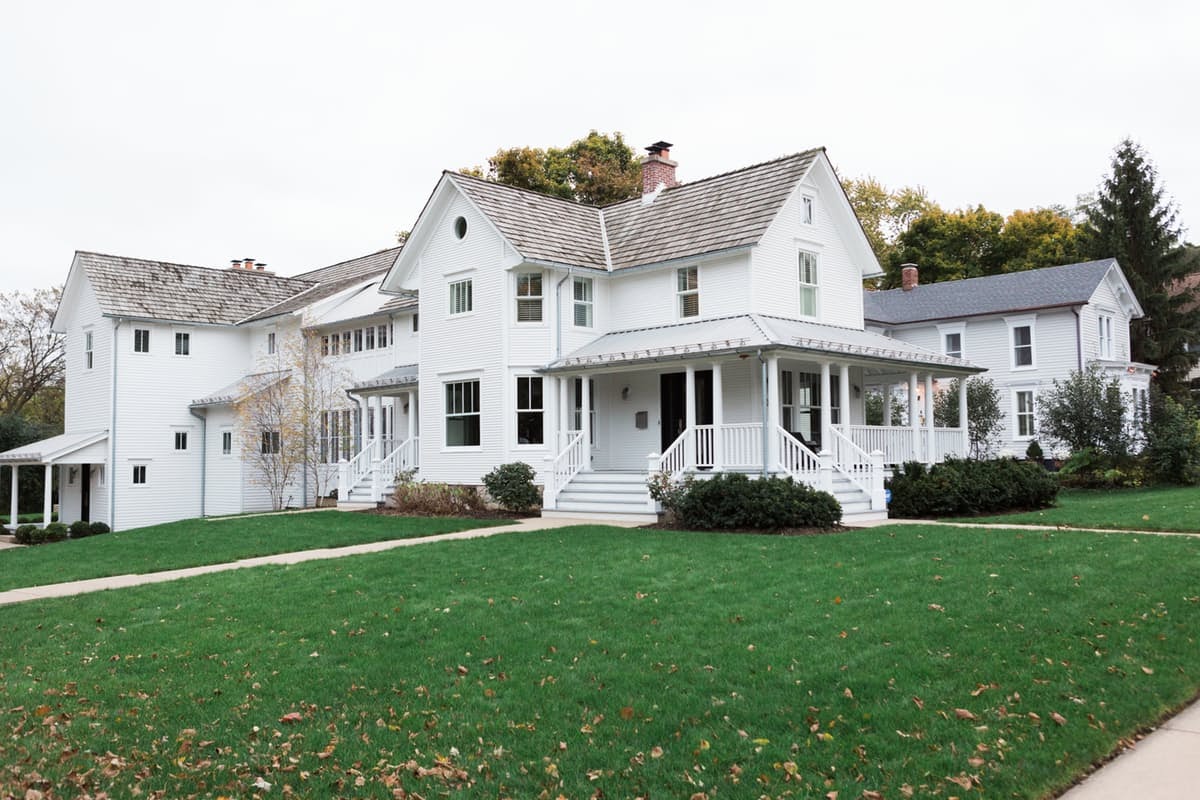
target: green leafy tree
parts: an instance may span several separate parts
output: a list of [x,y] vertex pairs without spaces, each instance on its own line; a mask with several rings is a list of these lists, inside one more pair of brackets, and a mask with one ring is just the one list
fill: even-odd
[[[867,390],[864,395],[865,421],[867,425],[884,425],[884,391],[877,390]],[[903,416],[902,405],[894,396],[891,405],[891,426],[899,426],[903,424]]]
[[517,147],[499,150],[489,160],[486,174],[479,166],[460,169],[461,173],[592,205],[603,205],[641,196],[641,164],[636,154],[626,143],[621,133],[605,134],[593,130],[564,148],[547,148]]
[[[19,447],[60,432],[16,414],[0,415],[0,452]],[[44,469],[40,466],[25,466],[18,471],[18,496],[20,513],[41,512],[43,508]],[[3,469],[0,481],[0,514],[7,517],[10,508],[11,488],[11,480],[8,469]]]
[[[1003,425],[1003,415],[1000,405],[1000,395],[991,379],[980,377],[967,378],[967,408],[970,457],[978,459],[988,458],[994,452],[999,434]],[[962,423],[959,412],[959,389],[961,378],[952,380],[947,389],[938,393],[934,400],[934,424],[941,427],[959,427]]]
[[1121,265],[1146,315],[1131,322],[1131,360],[1158,365],[1156,380],[1162,390],[1180,399],[1187,395],[1186,376],[1200,356],[1200,313],[1187,294],[1172,291],[1178,282],[1198,267],[1195,250],[1184,245],[1175,207],[1166,197],[1158,181],[1157,171],[1140,146],[1127,138],[1117,147],[1111,165],[1113,170],[1100,186],[1094,202],[1087,208],[1083,249],[1093,258],[1115,257]]
[[1001,234],[1001,259],[1003,272],[1015,272],[1052,266],[1075,263],[1084,259],[1080,226],[1072,221],[1069,212],[1061,208],[1040,208],[1015,211],[1006,218]]
[[1149,423],[1146,430],[1144,455],[1147,469],[1153,479],[1159,482],[1177,484],[1194,484],[1200,481],[1200,425],[1195,408],[1178,403],[1174,399],[1158,390],[1152,390]]
[[984,276],[1001,273],[1005,255],[1001,235],[1005,218],[980,206],[971,209],[962,209],[950,212],[935,209],[921,215],[899,237],[885,267],[885,287],[892,288],[901,286],[901,265],[906,262],[919,264],[921,282],[928,283]]
[[1064,381],[1055,380],[1050,388],[1039,395],[1039,428],[1042,434],[1067,446],[1073,454],[1088,449],[1109,457],[1122,458],[1128,454],[1131,442],[1127,414],[1127,399],[1123,396],[1118,378],[1106,378],[1100,369],[1094,365],[1085,370],[1072,372]]
[[895,248],[898,237],[906,231],[916,218],[938,209],[938,205],[929,199],[924,187],[904,187],[892,191],[871,175],[863,178],[844,180],[842,185],[853,208],[881,265],[888,263]]

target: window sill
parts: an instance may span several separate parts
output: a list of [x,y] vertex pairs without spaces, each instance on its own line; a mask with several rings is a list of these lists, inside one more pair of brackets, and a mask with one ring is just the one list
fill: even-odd
[[451,313],[447,315],[446,319],[449,320],[459,319],[474,316],[476,312],[472,311],[463,312],[459,313]]
[[483,452],[483,448],[482,445],[476,445],[472,446],[443,446],[440,450],[441,453],[446,454]]
[[1016,372],[1026,372],[1033,371],[1037,369],[1036,365],[1028,365],[1024,366],[1012,366],[1009,371]]

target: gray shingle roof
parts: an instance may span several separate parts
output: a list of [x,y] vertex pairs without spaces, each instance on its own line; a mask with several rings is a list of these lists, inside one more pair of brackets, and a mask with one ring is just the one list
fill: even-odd
[[869,322],[891,325],[1055,307],[1079,305],[1087,303],[1108,271],[1118,263],[1113,259],[1094,261],[999,275],[921,285],[906,293],[903,289],[880,291],[864,291],[864,317]]
[[391,268],[403,246],[398,246],[294,276],[295,279],[308,281],[314,284],[299,294],[265,308],[243,320],[249,322],[289,313],[299,310],[310,304],[331,296],[347,288],[377,275],[381,275]]
[[415,291],[406,291],[395,296],[385,302],[380,308],[380,312],[392,312],[414,310],[418,309],[419,301],[419,294]]
[[414,385],[419,382],[419,364],[410,364],[392,368],[370,379],[358,382],[351,387],[351,391],[378,388],[385,388]]
[[250,374],[202,398],[195,400],[191,403],[191,407],[201,407],[236,403],[248,397],[258,393],[290,377],[293,370],[286,369],[260,373]]
[[231,324],[309,288],[313,282],[252,271],[200,267],[78,251],[77,258],[96,294],[102,311],[106,315],[213,324]]
[[609,258],[614,270],[691,257],[754,244],[759,240],[799,181],[823,150],[818,148],[663,190],[652,203],[645,203],[639,198],[599,208],[450,172],[445,173],[483,212],[524,258],[607,270]]

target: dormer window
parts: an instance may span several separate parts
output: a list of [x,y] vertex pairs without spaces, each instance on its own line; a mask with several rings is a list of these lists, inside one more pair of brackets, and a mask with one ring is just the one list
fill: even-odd
[[816,253],[805,251],[799,251],[798,260],[799,292],[799,314],[803,317],[817,317],[818,286],[818,258]]
[[682,318],[699,317],[700,308],[698,278],[698,267],[693,266],[677,269],[677,300],[678,316]]
[[808,195],[801,196],[801,222],[806,225],[811,225],[815,224],[815,197]]
[[542,322],[542,272],[522,272],[517,274],[517,322]]

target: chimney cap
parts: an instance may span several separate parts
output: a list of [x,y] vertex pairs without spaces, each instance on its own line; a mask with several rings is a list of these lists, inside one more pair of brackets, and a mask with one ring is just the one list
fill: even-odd
[[674,144],[661,140],[644,148],[652,154],[656,154],[662,151],[670,149]]

